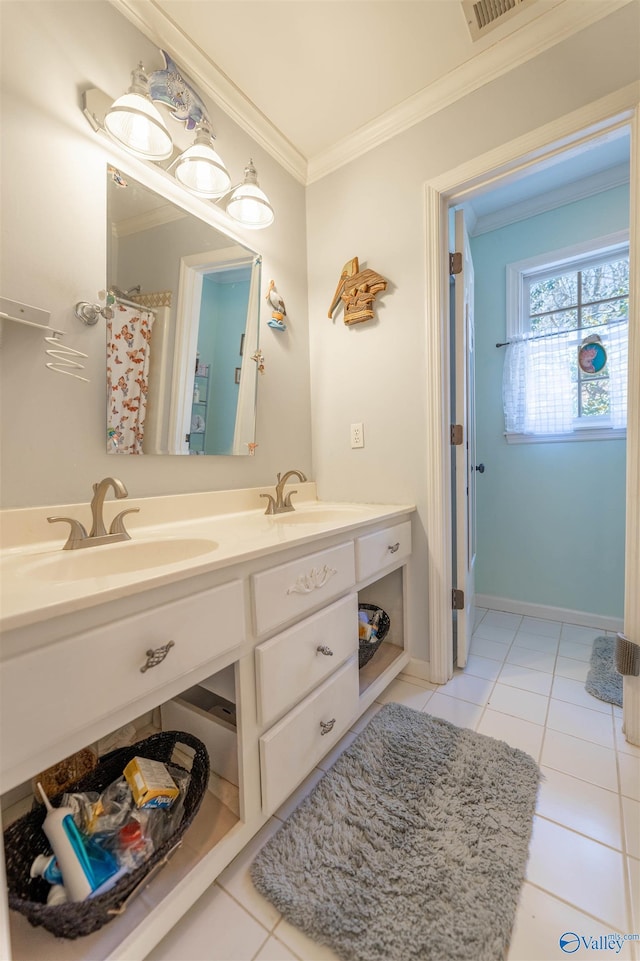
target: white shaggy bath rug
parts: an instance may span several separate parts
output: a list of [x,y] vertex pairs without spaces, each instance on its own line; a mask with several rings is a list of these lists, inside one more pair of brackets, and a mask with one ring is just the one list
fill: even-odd
[[540,771],[530,756],[506,744],[397,704],[387,704],[378,713],[254,860],[250,871],[255,886],[288,920],[316,941],[330,946],[344,961],[500,961],[509,941],[526,864]]

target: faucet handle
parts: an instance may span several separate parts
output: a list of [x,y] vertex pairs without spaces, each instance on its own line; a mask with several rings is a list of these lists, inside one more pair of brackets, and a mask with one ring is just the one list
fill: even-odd
[[113,519],[109,530],[109,534],[119,534],[123,540],[132,538],[124,526],[123,519],[127,514],[139,512],[140,508],[130,508],[121,512]]
[[258,496],[263,497],[268,499],[268,503],[267,508],[265,512],[266,515],[272,515],[276,513],[276,502],[273,496],[269,494],[261,494]]
[[292,510],[294,510],[291,500],[291,496],[299,492],[296,490],[292,490],[286,494],[284,499],[283,506]]
[[70,524],[70,531],[68,539],[62,548],[65,550],[74,549],[78,547],[87,539],[88,535],[85,526],[74,518],[59,516],[52,516],[47,518],[49,523],[66,522]]

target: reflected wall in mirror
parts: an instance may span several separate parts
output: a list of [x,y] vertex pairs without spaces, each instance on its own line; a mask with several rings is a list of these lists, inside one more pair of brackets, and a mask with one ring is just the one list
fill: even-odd
[[248,455],[255,440],[255,414],[257,395],[257,365],[252,356],[259,347],[260,255],[115,168],[107,166],[108,286],[113,317],[107,321],[107,420],[108,450],[115,453]]

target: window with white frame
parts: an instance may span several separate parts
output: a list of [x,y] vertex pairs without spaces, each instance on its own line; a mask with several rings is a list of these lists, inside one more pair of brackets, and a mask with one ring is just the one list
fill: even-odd
[[505,432],[508,441],[578,440],[623,436],[626,428],[629,279],[629,233],[625,232],[507,266],[507,338],[503,385]]

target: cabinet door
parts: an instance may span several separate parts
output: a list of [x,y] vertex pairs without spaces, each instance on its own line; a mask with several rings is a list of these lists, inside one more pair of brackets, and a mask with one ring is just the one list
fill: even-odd
[[351,594],[257,647],[255,653],[259,724],[271,722],[316,687],[358,649],[357,595]]
[[270,813],[287,798],[297,785],[324,755],[330,751],[352,722],[357,713],[359,692],[357,658],[352,658],[302,702],[260,738],[260,756],[263,812]]
[[[235,581],[77,635],[58,643],[3,662],[0,666],[0,682],[2,691],[0,748],[2,759],[4,791],[11,785],[12,773],[21,780],[26,779],[20,770],[30,756],[41,756],[44,749],[59,744],[69,735],[187,674],[196,667],[240,645],[244,639],[244,595],[242,581]],[[37,772],[27,771],[26,778]]]

